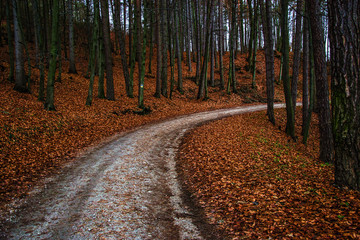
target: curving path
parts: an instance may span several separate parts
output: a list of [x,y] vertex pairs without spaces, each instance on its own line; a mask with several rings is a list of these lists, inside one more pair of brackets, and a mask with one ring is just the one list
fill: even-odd
[[[255,105],[193,114],[138,128],[134,131],[121,135],[109,143],[81,156],[77,161],[64,168],[61,174],[47,180],[45,185],[31,193],[29,198],[19,204],[13,204],[11,211],[0,226],[1,231],[0,238],[9,239],[205,239],[214,237],[199,224],[199,219],[184,202],[180,185],[177,177],[175,157],[177,149],[185,132],[205,122],[243,113],[265,110],[267,105]],[[277,108],[285,106],[282,104],[275,104]]]

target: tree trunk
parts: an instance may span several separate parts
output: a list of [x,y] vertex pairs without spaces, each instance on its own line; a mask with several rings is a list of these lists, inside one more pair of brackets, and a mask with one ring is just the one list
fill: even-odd
[[264,5],[264,0],[261,0],[261,5],[260,3],[261,8],[263,25],[263,29],[265,49],[266,73],[266,82],[267,104],[267,115],[271,123],[275,125],[274,106],[274,83],[275,79],[274,70],[274,52],[273,48],[274,42],[273,44],[272,23],[272,16],[271,11],[272,13],[271,5],[270,1],[266,1],[265,6]]
[[[175,33],[176,48],[178,59],[177,57],[178,73],[177,89],[182,95],[183,93],[183,89],[182,70],[182,53],[180,48],[179,35],[178,31],[176,29],[180,28],[179,27],[179,13],[174,13],[173,16],[174,17]],[[179,4],[176,4],[177,8],[174,8],[179,12],[181,11]],[[190,53],[188,51],[188,64],[189,62],[191,67],[191,62],[189,58],[190,57]],[[189,46],[186,48],[189,49]]]
[[44,82],[45,78],[44,69],[44,46],[42,34],[42,29],[40,21],[39,8],[38,1],[36,0],[32,0],[33,9],[33,13],[35,29],[35,34],[37,39],[38,45],[38,55],[39,53],[38,60],[38,64],[40,72],[39,91],[38,100],[43,102],[44,98]]
[[7,0],[6,5],[6,15],[7,27],[8,45],[9,51],[9,58],[10,62],[9,63],[10,67],[8,79],[11,82],[15,82],[14,73],[15,66],[14,55],[14,48],[13,37],[13,33],[11,30],[11,19],[10,15],[11,7],[12,3],[10,2],[13,0]]
[[126,54],[125,43],[125,31],[123,32],[121,31],[120,14],[120,5],[119,7],[117,3],[115,9],[115,13],[118,17],[119,18],[115,18],[114,26],[116,30],[117,38],[119,42],[120,52],[122,67],[125,83],[127,96],[131,98],[133,98],[133,91],[132,86],[130,83],[130,79],[128,66]]
[[[309,111],[309,25],[307,11],[307,6],[305,6],[304,16],[303,21],[303,87],[302,108],[302,135],[305,136],[306,132],[307,131],[308,133],[308,128],[306,131],[306,127],[307,120],[310,116]],[[305,137],[303,142],[306,143]]]
[[99,2],[95,0],[94,3],[94,19],[93,26],[92,39],[92,43],[90,51],[90,78],[88,94],[86,102],[86,105],[90,106],[92,104],[93,94],[93,86],[94,82],[95,72],[96,58],[95,60],[96,54],[96,50],[98,46],[99,25]]
[[294,110],[291,97],[290,80],[289,75],[289,38],[288,15],[288,0],[281,0],[281,24],[282,46],[283,67],[282,72],[282,78],[284,89],[286,105],[287,119],[286,129],[286,133],[290,136],[295,140],[296,139],[295,134],[295,117]]
[[201,57],[201,34],[201,29],[200,16],[199,1],[201,0],[195,0],[195,19],[194,17],[195,22],[196,30],[195,28],[196,42],[196,72],[195,83],[198,84],[199,84],[200,80],[200,75]]
[[327,76],[325,50],[324,35],[320,13],[320,9],[319,0],[315,0],[313,1],[307,0],[309,11],[311,27],[313,49],[314,49],[315,68],[316,84],[316,92],[317,106],[319,113],[320,146],[320,160],[324,162],[333,162],[334,149],[333,146],[333,138],[331,126],[331,117],[329,99],[329,92]]
[[207,3],[207,10],[206,19],[207,19],[206,23],[205,50],[205,54],[202,66],[198,91],[197,99],[207,98],[208,97],[205,90],[206,90],[207,86],[207,73],[209,57],[210,40],[210,36],[211,32],[210,33],[211,15],[213,3],[213,1],[212,0],[208,0]]
[[101,0],[101,9],[103,30],[104,42],[105,51],[106,75],[106,98],[109,100],[115,100],[114,87],[112,59],[111,44],[110,34],[108,4],[108,0]]
[[12,0],[13,10],[14,31],[15,51],[15,58],[16,62],[15,67],[15,83],[14,90],[21,92],[29,92],[29,91],[26,85],[27,82],[26,79],[24,67],[24,62],[23,49],[24,43],[22,37],[18,16],[17,12],[18,12],[17,0]]
[[250,65],[251,66],[250,69],[252,72],[252,88],[256,88],[256,62],[257,56],[258,40],[258,36],[257,38],[258,32],[259,23],[258,18],[258,2],[255,0],[254,1],[254,20],[253,18],[254,31],[253,42],[254,40],[253,47],[252,61]]
[[103,99],[105,99],[104,80],[105,63],[104,44],[103,36],[102,31],[102,21],[100,24],[101,19],[100,18],[100,13],[99,16],[99,26],[98,45],[98,66],[99,70],[98,89],[98,98]]
[[232,90],[235,94],[237,92],[236,87],[235,65],[234,63],[235,55],[235,44],[236,24],[236,10],[237,0],[232,0],[231,11],[231,24],[230,43],[230,51],[229,70],[229,74],[227,88],[227,93],[230,94],[230,86],[232,86]]
[[334,141],[335,151],[335,183],[340,186],[347,186],[356,190],[360,190],[360,91],[360,73],[359,69],[360,53],[360,34],[359,30],[360,26],[360,3],[356,0],[341,1],[335,0],[328,0],[329,14],[330,44],[331,54],[332,100],[332,108]]
[[223,1],[221,0],[219,0],[219,42],[218,40],[219,46],[219,64],[220,70],[219,68],[220,74],[220,89],[225,89],[224,72],[223,61],[224,49],[224,45],[223,38],[224,40],[223,33]]
[[293,108],[296,109],[297,91],[298,80],[300,65],[300,60],[301,54],[300,56],[301,44],[301,38],[302,18],[303,0],[297,0],[296,17],[296,30],[295,37],[294,50],[293,65],[293,69],[291,85],[291,90],[292,98]]
[[191,17],[191,13],[190,0],[185,0],[186,7],[185,5],[186,13],[186,15],[185,22],[187,30],[186,39],[187,59],[188,71],[191,72],[192,72],[191,58],[191,53],[190,42],[193,38],[192,26]]
[[75,62],[75,51],[74,36],[73,17],[73,0],[68,0],[68,8],[69,34],[69,61],[70,59],[69,67],[69,71],[67,72],[75,74],[77,73]]
[[58,51],[59,29],[59,0],[53,0],[52,11],[52,19],[51,44],[50,61],[49,72],[48,70],[47,88],[46,101],[44,106],[46,110],[55,110],[54,101],[54,89],[55,77]]
[[156,91],[154,95],[155,97],[160,98],[161,96],[161,71],[162,67],[161,48],[162,44],[161,43],[161,34],[160,9],[160,1],[162,0],[156,0],[155,5],[156,5],[155,8],[156,14],[155,12],[156,24],[156,35],[157,55],[157,66],[156,85]]
[[[138,54],[139,58],[138,65],[139,73],[138,94],[138,107],[140,108],[144,108],[144,88],[145,66],[146,44],[146,28],[144,25],[144,29],[142,32],[141,25],[141,0],[136,0],[136,10],[136,15],[137,21],[136,19],[138,38]],[[147,14],[148,9],[144,9],[144,24],[147,24],[147,18],[148,12]]]
[[167,15],[167,7],[166,0],[160,0],[161,6],[161,14],[160,12],[161,20],[161,40],[162,46],[161,44],[162,50],[162,59],[161,80],[161,94],[166,97],[168,97],[168,92],[167,87],[168,89],[167,80],[167,76],[168,56],[168,36],[167,31],[168,33],[167,20],[168,22]]

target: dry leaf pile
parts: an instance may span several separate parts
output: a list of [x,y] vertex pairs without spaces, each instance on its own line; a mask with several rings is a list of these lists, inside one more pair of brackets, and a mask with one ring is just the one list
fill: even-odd
[[[178,156],[180,161],[179,168],[187,190],[191,193],[194,199],[204,209],[207,218],[228,236],[235,239],[360,239],[360,192],[340,189],[333,185],[334,181],[334,166],[317,161],[317,154],[319,150],[317,120],[313,120],[311,135],[308,146],[302,145],[300,137],[297,144],[284,134],[286,112],[282,110],[276,112],[277,125],[273,126],[267,119],[264,113],[253,113],[230,118],[218,121],[202,126],[188,134],[185,138]],[[298,109],[297,135],[301,137],[300,109]]]

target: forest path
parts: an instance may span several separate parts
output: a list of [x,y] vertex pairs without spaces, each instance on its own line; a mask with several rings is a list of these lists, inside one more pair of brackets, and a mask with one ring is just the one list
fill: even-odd
[[[205,122],[243,113],[265,110],[267,105],[255,105],[198,113],[184,116],[162,122],[141,127],[134,131],[123,134],[109,143],[81,156],[75,161],[64,168],[61,173],[47,180],[43,186],[33,191],[30,196],[19,204],[13,204],[11,211],[5,222],[0,225],[0,238],[9,239],[205,239],[215,237],[201,223],[198,216],[192,214],[191,208],[185,204],[176,170],[176,155],[177,149],[185,132]],[[284,107],[284,104],[275,104],[276,108]]]

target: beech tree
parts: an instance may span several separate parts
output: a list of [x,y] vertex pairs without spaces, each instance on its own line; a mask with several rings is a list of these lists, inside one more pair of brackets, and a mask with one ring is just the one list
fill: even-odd
[[312,0],[314,1],[307,0],[309,11],[311,30],[315,69],[316,87],[316,93],[317,105],[319,120],[320,142],[320,160],[324,162],[333,162],[333,137],[331,127],[331,118],[329,98],[329,90],[327,76],[326,64],[325,51],[324,32],[322,26],[320,11],[320,0]]
[[50,62],[48,76],[47,80],[46,97],[46,101],[44,105],[46,110],[55,110],[54,101],[54,91],[55,77],[57,61],[58,50],[59,32],[59,0],[55,0],[53,1],[52,12],[52,18],[51,37],[51,41]]
[[15,83],[14,90],[21,92],[29,92],[29,91],[26,85],[27,81],[25,74],[24,65],[24,58],[23,54],[24,50],[23,48],[24,44],[24,39],[22,39],[22,34],[17,12],[18,10],[18,4],[16,0],[12,1],[13,16],[14,30],[15,52],[15,58],[16,62],[15,67]]
[[294,48],[293,65],[293,69],[291,83],[291,89],[293,108],[296,109],[297,91],[298,79],[300,66],[301,42],[302,17],[303,1],[304,0],[297,0],[296,15],[296,26],[295,39]]
[[265,49],[266,73],[266,81],[267,103],[267,114],[270,122],[275,124],[274,109],[274,83],[275,79],[274,74],[274,54],[273,45],[272,22],[271,5],[270,1],[265,1],[265,5],[263,0],[261,0],[260,6],[262,14],[261,13],[263,24],[263,29]]
[[282,46],[281,50],[283,62],[282,77],[285,97],[286,105],[287,120],[286,127],[286,133],[295,139],[295,117],[294,110],[291,97],[291,90],[289,74],[289,39],[288,16],[288,0],[281,0],[281,30],[282,40],[281,44]]
[[360,190],[360,73],[359,69],[360,53],[360,18],[360,4],[358,0],[328,0],[331,59],[332,118],[332,127],[334,135],[335,161],[335,181],[338,186],[347,186],[353,189]]
[[70,59],[69,68],[69,73],[77,73],[75,62],[75,51],[74,36],[73,17],[73,0],[68,0],[68,12],[67,17],[68,15],[69,33],[69,61]]
[[102,24],[102,30],[104,38],[105,58],[106,66],[105,64],[106,72],[106,98],[109,100],[115,100],[114,88],[113,71],[113,65],[111,47],[110,33],[109,18],[108,0],[100,0],[101,4]]

